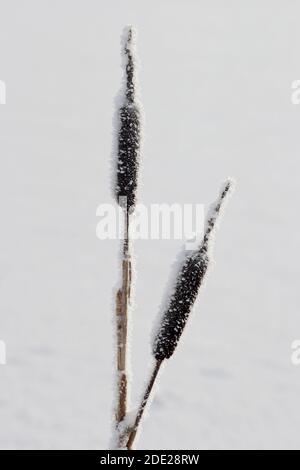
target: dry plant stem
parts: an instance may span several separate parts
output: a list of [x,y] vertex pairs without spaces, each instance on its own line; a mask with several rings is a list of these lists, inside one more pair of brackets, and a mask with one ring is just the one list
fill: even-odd
[[156,361],[155,366],[147,387],[142,401],[138,410],[138,411],[133,428],[129,436],[129,438],[126,446],[128,450],[131,450],[138,430],[139,425],[143,416],[149,398],[157,377],[160,368],[163,361]]
[[124,243],[122,261],[122,286],[117,293],[116,304],[117,326],[117,388],[118,392],[116,412],[116,428],[122,422],[126,415],[127,411],[128,382],[126,361],[127,351],[128,312],[129,310],[131,286],[131,263],[129,237],[129,212],[124,208],[125,222],[125,226]]

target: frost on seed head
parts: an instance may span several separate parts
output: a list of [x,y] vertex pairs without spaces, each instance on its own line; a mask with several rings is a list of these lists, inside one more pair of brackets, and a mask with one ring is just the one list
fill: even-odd
[[[115,170],[114,187],[114,193],[118,203],[124,208],[131,212],[133,211],[136,203],[136,197],[142,140],[142,127],[143,115],[141,105],[138,98],[138,87],[136,73],[137,66],[135,41],[136,37],[136,31],[131,25],[124,29],[121,42],[122,54],[122,63],[124,71],[123,85],[120,93],[116,101],[116,111],[114,127],[114,147],[113,154],[114,158],[117,162]],[[126,201],[125,208],[123,202]]]
[[183,332],[191,311],[197,298],[200,288],[204,282],[211,259],[211,253],[215,231],[219,218],[223,211],[225,203],[232,192],[234,185],[233,180],[227,180],[221,189],[220,194],[217,200],[211,207],[207,215],[204,237],[201,244],[196,250],[187,252],[177,268],[175,281],[166,305],[162,312],[162,316],[157,329],[153,344],[153,355],[157,361],[168,359],[172,356],[175,350]]

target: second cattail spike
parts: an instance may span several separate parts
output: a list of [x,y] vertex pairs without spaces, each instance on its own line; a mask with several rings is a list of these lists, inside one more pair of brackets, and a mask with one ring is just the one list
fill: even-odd
[[208,216],[203,241],[199,248],[194,251],[188,253],[179,271],[173,293],[170,298],[167,308],[163,315],[160,325],[153,344],[153,355],[157,361],[168,359],[172,356],[183,332],[193,306],[198,295],[199,290],[205,278],[208,268],[210,262],[209,251],[211,239],[219,216],[225,201],[232,187],[232,182],[228,181],[222,190],[217,201],[212,207]]

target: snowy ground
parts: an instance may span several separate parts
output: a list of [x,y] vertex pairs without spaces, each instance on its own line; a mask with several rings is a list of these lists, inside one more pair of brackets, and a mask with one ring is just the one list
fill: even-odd
[[[0,277],[0,338],[7,343],[7,366],[0,366],[0,448],[5,449],[106,448],[109,440],[112,390],[112,289],[116,280],[118,247],[116,241],[100,242],[96,237],[96,207],[102,202],[111,202],[110,177],[111,128],[114,97],[119,88],[121,75],[119,46],[122,27],[131,22],[139,31],[140,80],[147,121],[141,202],[208,203],[216,197],[219,185],[228,175],[238,179],[238,189],[227,210],[216,244],[215,266],[181,347],[163,372],[153,406],[139,442],[139,448],[241,449],[300,448],[300,369],[290,364],[290,342],[300,337],[299,250],[299,223],[296,212],[299,187],[299,129],[300,107],[290,105],[291,82],[299,78],[300,2],[277,0],[242,2],[237,0],[139,1],[17,0],[10,2],[0,1],[0,78],[7,84],[7,105],[0,105],[0,210],[1,214]],[[136,244],[138,278],[133,329],[133,400],[138,400],[151,364],[149,336],[172,264],[182,244],[178,241],[141,241]]]

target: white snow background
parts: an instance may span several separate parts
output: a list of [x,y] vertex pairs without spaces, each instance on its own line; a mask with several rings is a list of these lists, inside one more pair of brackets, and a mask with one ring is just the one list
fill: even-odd
[[[290,365],[291,342],[300,337],[299,282],[299,135],[300,107],[291,105],[291,82],[300,78],[299,45],[300,2],[277,0],[242,2],[235,0],[140,1],[58,0],[0,1],[0,79],[7,83],[7,104],[0,106],[0,337],[7,345],[7,366],[0,366],[0,449],[85,449],[108,448],[112,399],[112,291],[117,279],[118,242],[96,239],[96,209],[100,203],[111,202],[110,181],[113,105],[121,83],[120,35],[125,24],[134,24],[138,31],[139,79],[146,120],[142,181],[139,191],[139,203],[212,203],[218,194],[220,184],[230,175],[238,179],[237,191],[229,203],[216,239],[214,271],[210,275],[183,342],[162,373],[149,418],[145,422],[137,447],[147,449],[300,449],[300,368]],[[179,241],[141,241],[134,244],[137,260],[136,305],[132,328],[133,402],[137,404],[151,363],[149,339],[174,259],[183,244]]]

